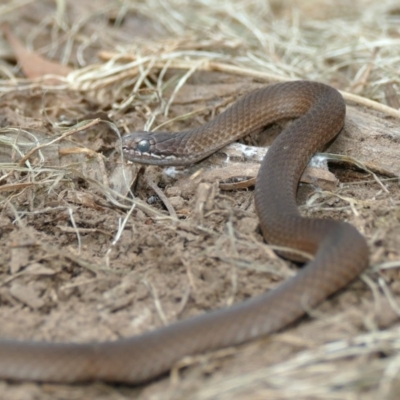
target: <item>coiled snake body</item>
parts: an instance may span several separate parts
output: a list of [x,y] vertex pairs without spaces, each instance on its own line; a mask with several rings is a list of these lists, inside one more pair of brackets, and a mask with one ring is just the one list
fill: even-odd
[[[368,264],[368,249],[364,237],[349,223],[322,219],[307,219],[300,216],[296,204],[296,192],[300,177],[312,155],[339,133],[344,123],[345,105],[341,96],[335,89],[319,83],[299,81],[272,85],[248,94],[212,121],[201,127],[173,135],[165,133],[134,133],[123,137],[123,147],[126,158],[134,161],[164,165],[188,164],[200,160],[230,142],[276,121],[289,118],[297,118],[276,139],[262,162],[255,190],[255,203],[264,237],[269,243],[301,250],[316,256],[297,275],[274,290],[230,307],[187,319],[142,335],[110,342],[80,344],[33,342],[0,340],[0,379],[58,382],[79,382],[99,380],[136,384],[146,381],[166,372],[182,357],[238,344],[280,330],[357,277]],[[286,254],[297,261],[301,260],[292,254]]]

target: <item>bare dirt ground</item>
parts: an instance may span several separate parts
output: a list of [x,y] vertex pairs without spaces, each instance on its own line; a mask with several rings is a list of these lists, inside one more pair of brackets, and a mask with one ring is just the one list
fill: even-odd
[[[34,1],[12,1],[0,6],[0,16],[27,49],[76,70],[59,86],[24,77],[5,38],[2,44],[0,122],[2,128],[0,150],[0,337],[55,341],[104,341],[130,336],[213,309],[226,306],[273,288],[295,274],[298,267],[281,259],[263,242],[255,213],[252,190],[222,191],[216,182],[195,181],[191,186],[155,167],[147,167],[143,174],[136,165],[127,165],[121,158],[115,126],[123,133],[142,129],[154,114],[153,128],[168,121],[167,130],[175,131],[202,125],[248,90],[275,79],[263,79],[246,74],[198,70],[193,65],[219,51],[238,68],[233,49],[239,44],[216,24],[207,33],[214,41],[189,33],[178,45],[176,28],[154,17],[155,13],[181,12],[185,3],[151,2],[123,3],[81,0],[68,2]],[[168,376],[139,387],[101,384],[70,385],[0,382],[0,400],[61,399],[397,399],[400,395],[400,333],[398,321],[400,246],[400,189],[395,166],[391,173],[373,175],[361,168],[337,163],[330,169],[341,182],[331,191],[320,191],[311,185],[300,186],[298,203],[304,215],[345,220],[355,225],[367,238],[371,254],[371,266],[366,274],[283,332],[237,348],[188,359]],[[393,105],[399,95],[394,84],[390,95],[374,73],[373,50],[356,74],[353,62],[320,76],[309,64],[291,64],[280,77],[319,79],[344,90]],[[293,29],[306,29],[295,19],[306,14],[312,17],[314,29],[326,22],[322,16],[327,13],[340,22],[345,3],[316,2],[272,2],[270,11],[282,25],[289,20]],[[173,68],[160,58],[107,74],[111,52],[130,46],[135,58],[175,50],[183,53]],[[390,132],[376,137],[376,146],[390,138],[390,150],[399,155],[400,139]],[[394,127],[400,119],[374,111],[376,117]],[[399,9],[387,3],[387,19],[398,17]],[[186,12],[201,13],[205,3],[195,2]],[[371,3],[359,1],[353,10],[354,16]],[[326,70],[329,63],[313,59],[315,69]],[[163,202],[151,187],[158,186],[168,199]],[[25,153],[37,145],[46,145],[21,161]],[[388,30],[387,37],[398,41],[400,31]],[[174,208],[177,218],[170,218],[165,202]],[[204,51],[196,62],[190,59],[191,52]],[[395,68],[382,60],[376,70]],[[331,66],[340,64],[332,53],[328,58]],[[275,63],[284,65],[286,54],[277,52],[281,56]],[[133,181],[134,199],[127,193]],[[262,42],[262,35],[254,29],[256,39]],[[122,66],[136,59],[121,59]],[[17,140],[18,147],[10,146],[10,140]],[[224,18],[235,20],[228,11]],[[106,122],[89,122],[97,117]],[[250,27],[243,19],[241,27]]]

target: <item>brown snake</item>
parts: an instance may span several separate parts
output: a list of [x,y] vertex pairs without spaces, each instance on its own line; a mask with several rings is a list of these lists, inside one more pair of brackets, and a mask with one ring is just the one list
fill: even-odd
[[[0,340],[0,379],[27,380],[54,382],[79,382],[99,380],[136,384],[146,381],[166,372],[183,357],[238,344],[280,330],[357,277],[368,264],[368,249],[365,239],[353,226],[344,222],[300,217],[296,203],[296,192],[300,177],[312,155],[336,136],[343,127],[345,115],[345,104],[341,95],[334,88],[318,83],[300,81],[273,85],[255,91],[245,96],[215,119],[201,127],[173,135],[166,133],[134,133],[123,137],[123,147],[126,159],[139,162],[163,165],[189,164],[202,159],[228,143],[279,120],[290,118],[296,118],[275,140],[263,161],[257,178],[255,202],[264,238],[269,243],[301,250],[316,256],[291,279],[276,289],[228,308],[206,313],[141,335],[109,342],[78,344]],[[300,261],[298,257],[284,253],[296,261]]]

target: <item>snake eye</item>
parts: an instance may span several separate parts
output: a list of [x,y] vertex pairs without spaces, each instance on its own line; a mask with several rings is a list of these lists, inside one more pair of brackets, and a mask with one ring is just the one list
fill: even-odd
[[148,153],[150,149],[150,142],[148,140],[144,139],[143,139],[139,141],[136,148],[139,152],[144,153]]

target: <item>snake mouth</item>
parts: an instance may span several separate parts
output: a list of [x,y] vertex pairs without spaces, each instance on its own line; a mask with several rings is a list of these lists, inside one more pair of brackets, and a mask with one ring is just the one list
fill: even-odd
[[147,152],[143,152],[135,149],[126,145],[122,145],[123,154],[126,160],[133,162],[146,164],[163,165],[173,164],[173,162],[177,159],[175,156],[171,155],[158,154]]
[[161,155],[153,154],[155,153],[144,152],[140,151],[128,146],[127,146],[122,145],[122,149],[124,156],[129,160],[133,159],[132,160],[136,161],[141,159],[145,160],[146,159],[161,159],[162,157]]

